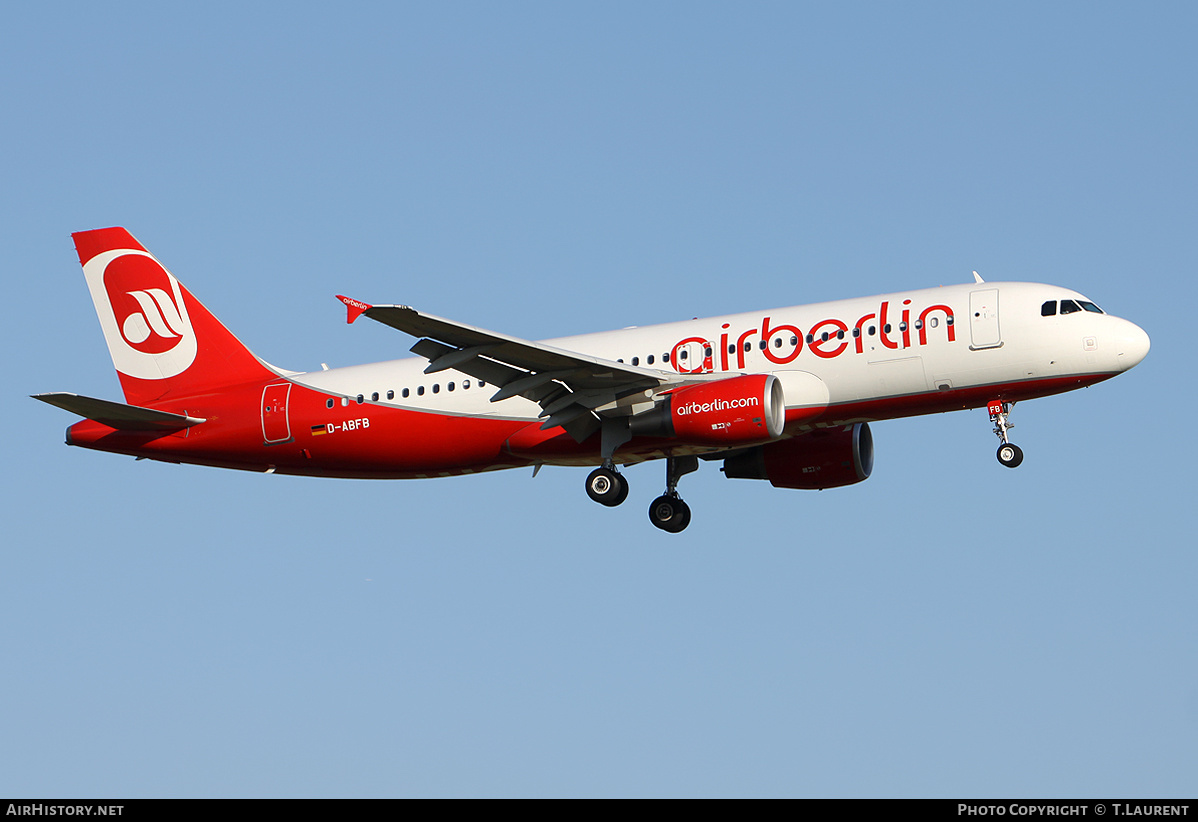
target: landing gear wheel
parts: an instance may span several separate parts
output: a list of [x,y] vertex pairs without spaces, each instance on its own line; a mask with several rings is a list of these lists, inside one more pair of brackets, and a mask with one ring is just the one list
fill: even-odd
[[999,447],[997,454],[997,459],[1003,465],[1009,468],[1014,468],[1018,466],[1022,463],[1024,456],[1022,450],[1016,445],[1009,443],[1005,443]]
[[609,507],[619,506],[627,498],[629,491],[629,486],[626,479],[616,471],[605,467],[600,467],[592,472],[588,477],[586,483],[586,490],[589,497],[594,501]]
[[679,533],[687,527],[691,518],[691,512],[689,507],[683,500],[676,496],[663,495],[653,501],[649,508],[649,518],[653,525],[658,528],[671,533]]

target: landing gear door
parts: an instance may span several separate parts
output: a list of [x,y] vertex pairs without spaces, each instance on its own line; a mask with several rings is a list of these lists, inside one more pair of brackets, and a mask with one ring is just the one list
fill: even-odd
[[998,288],[970,292],[970,315],[971,349],[976,350],[1002,346],[998,315],[999,295]]
[[264,388],[261,403],[261,414],[263,435],[265,444],[272,445],[291,441],[288,407],[291,383],[269,385]]

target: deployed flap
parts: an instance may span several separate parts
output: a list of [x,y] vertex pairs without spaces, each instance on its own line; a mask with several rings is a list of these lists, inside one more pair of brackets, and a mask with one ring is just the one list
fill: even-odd
[[498,386],[493,402],[519,395],[542,405],[543,428],[561,425],[577,438],[592,434],[599,422],[596,410],[643,390],[651,391],[719,377],[715,375],[679,375],[628,365],[490,331],[419,312],[408,306],[374,306],[339,296],[348,309],[347,322],[352,322],[362,315],[422,339],[410,349],[430,361],[426,374],[451,368]]
[[35,399],[39,400],[119,430],[150,431],[168,431],[189,427],[205,421],[204,419],[166,412],[68,393],[58,392],[30,395]]

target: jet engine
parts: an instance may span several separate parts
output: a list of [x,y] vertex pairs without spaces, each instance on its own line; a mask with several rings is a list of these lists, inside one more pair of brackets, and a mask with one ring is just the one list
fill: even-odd
[[653,410],[632,417],[630,425],[633,436],[657,436],[674,437],[691,444],[721,446],[749,445],[770,441],[781,435],[785,422],[785,404],[781,382],[774,375],[747,375],[688,386],[672,392]]
[[768,479],[774,487],[813,490],[851,485],[867,479],[872,471],[874,455],[872,437],[868,424],[858,423],[840,428],[818,430],[781,441],[768,443],[748,450],[725,460],[723,471],[728,478]]

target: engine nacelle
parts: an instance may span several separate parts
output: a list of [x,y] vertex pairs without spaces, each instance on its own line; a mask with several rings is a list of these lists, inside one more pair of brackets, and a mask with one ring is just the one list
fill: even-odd
[[851,485],[867,479],[872,471],[874,455],[872,436],[868,424],[859,423],[842,428],[817,430],[782,441],[766,444],[725,460],[724,473],[728,478],[768,479],[774,487],[813,490]]
[[748,445],[770,441],[781,435],[785,422],[785,404],[781,382],[772,375],[747,375],[684,387],[673,392],[654,410],[632,417],[630,424],[633,436],[658,436],[673,437],[691,444],[721,446]]

